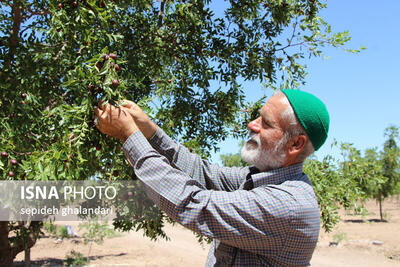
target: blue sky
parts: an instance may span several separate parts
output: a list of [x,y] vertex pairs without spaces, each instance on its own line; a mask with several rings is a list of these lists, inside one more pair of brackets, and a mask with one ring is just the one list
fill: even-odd
[[[347,48],[358,48],[365,45],[367,49],[357,54],[348,53],[339,48],[327,48],[323,50],[325,54],[330,59],[315,58],[308,61],[306,85],[299,89],[315,94],[327,105],[331,120],[329,136],[325,144],[316,154],[317,158],[322,159],[327,153],[339,158],[338,150],[332,150],[330,145],[333,141],[354,143],[355,147],[362,150],[373,147],[381,148],[384,141],[384,129],[391,124],[400,126],[400,88],[398,79],[399,75],[400,20],[398,16],[400,9],[400,1],[396,0],[379,1],[367,0],[354,0],[350,1],[340,0],[330,0],[326,9],[321,12],[321,16],[331,25],[334,32],[349,30],[353,39],[348,43]],[[220,163],[219,154],[234,153],[239,152],[238,140],[230,138],[220,144],[220,151],[212,154],[211,161]],[[247,98],[253,100],[265,94],[269,95],[273,93],[263,91],[260,84],[255,84],[260,90],[246,90],[246,85],[244,85],[245,92],[249,92]]]

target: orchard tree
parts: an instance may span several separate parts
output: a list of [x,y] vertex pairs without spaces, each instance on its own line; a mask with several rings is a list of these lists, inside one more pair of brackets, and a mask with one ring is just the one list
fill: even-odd
[[359,200],[363,204],[367,199],[376,198],[376,195],[382,185],[385,181],[382,171],[383,169],[382,162],[380,159],[380,155],[376,148],[370,149],[366,149],[363,157],[360,150],[356,149],[352,144],[344,143],[341,146],[341,152],[343,159],[340,165],[341,169],[341,173],[344,178],[353,180],[355,184],[363,194]]
[[341,163],[341,171],[342,175],[345,179],[349,179],[355,181],[356,185],[363,194],[362,200],[370,199],[371,198],[376,199],[379,204],[380,216],[380,220],[383,221],[382,203],[384,199],[397,193],[397,191],[400,181],[399,160],[400,162],[400,150],[397,144],[399,140],[399,129],[395,126],[390,126],[385,129],[384,135],[387,139],[384,144],[382,151],[378,152],[377,148],[365,150],[364,156],[362,156],[360,151],[355,148],[350,144],[345,143],[341,145],[341,149],[343,157],[343,161]]
[[385,128],[384,136],[387,138],[384,144],[383,150],[381,153],[382,170],[382,174],[384,181],[377,189],[374,194],[375,198],[379,203],[380,216],[380,220],[383,221],[382,203],[384,199],[395,194],[400,182],[400,148],[398,144],[399,140],[399,128],[393,125]]
[[[319,15],[320,10],[326,7],[325,1],[315,0],[222,1],[196,0],[157,1],[143,0],[2,0],[0,11],[0,149],[1,153],[0,173],[2,180],[39,180],[86,179],[95,175],[108,180],[130,179],[133,174],[123,156],[120,142],[101,135],[93,125],[93,110],[100,100],[114,104],[125,98],[138,102],[166,132],[204,155],[217,146],[218,142],[234,130],[237,135],[245,133],[241,129],[247,116],[238,116],[239,109],[255,110],[244,101],[246,90],[239,85],[244,80],[256,80],[274,89],[297,87],[305,82],[305,58],[322,55],[321,48],[326,45],[337,47],[344,45],[350,38],[347,32],[332,33],[331,28]],[[2,266],[11,266],[13,258],[24,248],[34,246],[41,223],[36,221],[29,225],[7,222],[0,222],[0,262]],[[163,216],[156,222],[144,217],[116,223],[116,227],[144,229],[146,234],[155,237],[162,234]],[[224,13],[218,14],[211,9],[216,2],[223,5]],[[22,228],[30,234],[9,236],[10,230],[19,233]],[[220,84],[218,88],[210,84]]]
[[[363,156],[360,150],[356,149],[353,144],[347,143],[343,143],[340,145],[342,160],[339,165],[340,176],[345,180],[351,181],[351,191],[355,191],[358,192],[356,201],[352,203],[352,207],[355,214],[364,214],[368,211],[364,208],[365,201],[374,197],[378,188],[384,183],[384,178],[382,175],[382,166],[377,148],[366,149]],[[345,206],[348,210],[351,206]]]

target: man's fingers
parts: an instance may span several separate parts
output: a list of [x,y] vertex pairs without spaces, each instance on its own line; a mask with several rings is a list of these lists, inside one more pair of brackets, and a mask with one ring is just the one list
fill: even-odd
[[105,115],[103,111],[102,111],[98,108],[96,107],[94,110],[94,111],[96,115],[95,122],[94,120],[96,128],[98,128],[100,131],[100,121],[102,120],[102,116],[104,116]]
[[106,119],[107,115],[107,112],[104,110],[102,110],[96,107],[94,110],[97,117],[102,119]]
[[100,117],[100,112],[101,112],[99,108],[95,107],[94,110],[95,113],[97,117]]
[[134,120],[140,119],[144,119],[147,116],[139,106],[134,102],[127,100],[123,100],[123,101],[125,105],[121,105],[120,107],[122,107],[126,109],[127,113],[131,115]]
[[137,104],[135,102],[124,99],[125,100],[123,100],[119,103],[121,103],[121,107],[122,106],[129,109],[137,107]]
[[124,107],[120,107],[122,111],[126,116],[130,116],[134,121],[135,119],[135,111],[129,108]]
[[130,109],[132,108],[121,107],[123,110],[133,118],[135,119],[135,115],[136,115],[134,110]]
[[103,101],[99,101],[98,106],[98,107],[100,110],[104,110],[104,109],[106,105],[103,104]]
[[110,104],[106,104],[99,107],[95,107],[94,111],[99,120],[107,121],[111,123],[112,123],[113,119],[122,117],[123,116],[133,116],[133,112],[128,108],[122,107],[124,106],[116,107]]

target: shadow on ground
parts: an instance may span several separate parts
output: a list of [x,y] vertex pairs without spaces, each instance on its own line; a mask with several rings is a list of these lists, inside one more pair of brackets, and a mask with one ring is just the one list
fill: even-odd
[[348,220],[344,220],[344,222],[349,223],[363,223],[370,222],[381,223],[385,223],[389,222],[387,220],[373,219],[364,220],[360,219],[346,219]]
[[[57,258],[46,258],[39,260],[31,261],[31,267],[40,267],[44,266],[49,267],[61,267],[65,266],[65,260],[64,260]],[[108,254],[104,255],[92,256],[89,257],[90,261],[101,259],[107,257],[117,257],[126,255],[126,253],[119,253],[117,254]],[[16,261],[13,263],[13,267],[23,267],[25,266],[25,262],[23,261]]]

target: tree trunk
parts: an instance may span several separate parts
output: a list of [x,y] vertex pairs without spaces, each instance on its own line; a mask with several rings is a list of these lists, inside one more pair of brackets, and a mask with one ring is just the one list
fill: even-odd
[[[13,267],[13,261],[17,254],[25,250],[25,266],[30,266],[30,248],[35,244],[41,229],[42,222],[31,222],[29,226],[25,230],[29,230],[29,234],[27,234],[24,238],[10,237],[14,240],[10,243],[9,232],[9,221],[0,222],[0,267]],[[13,226],[16,227],[25,228],[25,225],[21,222]]]
[[383,221],[382,206],[382,199],[379,199],[379,204],[380,216],[380,220]]
[[9,233],[8,222],[6,221],[1,221],[0,224],[0,266],[8,267],[12,267],[14,258],[13,256],[8,237]]
[[25,262],[24,266],[26,267],[30,267],[30,247],[29,249],[26,245],[25,250]]

